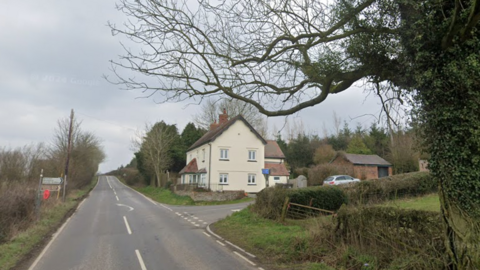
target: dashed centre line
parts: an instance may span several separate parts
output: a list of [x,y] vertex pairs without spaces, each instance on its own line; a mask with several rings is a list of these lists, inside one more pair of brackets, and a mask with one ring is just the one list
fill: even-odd
[[117,201],[119,201],[119,199],[117,195],[115,196]]
[[131,235],[132,233],[126,217],[124,215],[123,217],[127,230],[128,234]]
[[147,269],[142,258],[141,254],[140,254],[139,250],[135,250],[135,252],[137,256],[137,258],[139,262],[140,266],[142,270],[147,270]]

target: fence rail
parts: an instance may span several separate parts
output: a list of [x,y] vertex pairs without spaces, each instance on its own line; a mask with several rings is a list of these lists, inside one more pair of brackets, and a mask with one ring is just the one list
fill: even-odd
[[294,203],[290,202],[290,198],[288,196],[285,200],[282,210],[281,220],[283,221],[287,218],[296,219],[304,219],[314,217],[330,215],[334,215],[335,213],[334,211],[317,208],[311,206]]

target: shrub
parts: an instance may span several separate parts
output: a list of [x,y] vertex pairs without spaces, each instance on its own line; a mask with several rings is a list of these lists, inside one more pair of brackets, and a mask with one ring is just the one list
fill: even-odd
[[0,201],[0,243],[9,240],[9,239],[15,231],[23,230],[29,226],[34,220],[35,194],[37,193],[32,189],[25,189],[25,183],[13,183],[0,187],[0,197],[2,198]]
[[252,211],[256,212],[259,215],[265,218],[270,219],[278,219],[281,215],[283,205],[287,196],[289,190],[282,188],[284,187],[276,186],[274,187],[266,188],[257,194],[255,204],[252,205]]
[[344,174],[349,175],[353,175],[353,167],[335,164],[321,164],[308,169],[308,176],[307,181],[309,186],[323,185],[323,181],[328,177],[334,175],[342,175]]
[[[444,234],[440,215],[434,212],[383,207],[367,207],[357,208],[344,206],[337,212],[335,238],[334,242],[338,245],[342,243],[363,250],[367,250],[379,260],[379,267],[393,269],[444,269],[448,263],[442,236]],[[414,256],[414,260],[406,261]]]
[[437,191],[437,182],[432,178],[428,172],[414,172],[416,173],[411,173],[392,176],[379,179],[360,181],[362,182],[352,185],[339,186],[349,199],[349,203],[359,205],[372,203],[376,203],[397,198],[418,196]]

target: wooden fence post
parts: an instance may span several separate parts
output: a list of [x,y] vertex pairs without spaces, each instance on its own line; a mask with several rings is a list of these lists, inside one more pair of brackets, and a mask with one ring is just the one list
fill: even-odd
[[288,211],[289,197],[286,197],[285,200],[282,210],[281,217],[281,221],[283,222],[285,220],[287,209]]

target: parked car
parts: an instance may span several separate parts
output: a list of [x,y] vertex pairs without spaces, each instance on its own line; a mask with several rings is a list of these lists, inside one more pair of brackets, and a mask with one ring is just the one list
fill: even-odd
[[360,179],[354,178],[350,176],[346,175],[335,175],[329,177],[324,180],[324,185],[335,185],[348,184],[356,182],[360,182]]

